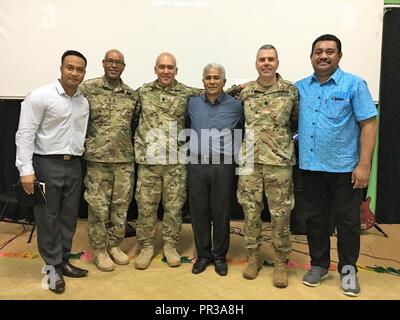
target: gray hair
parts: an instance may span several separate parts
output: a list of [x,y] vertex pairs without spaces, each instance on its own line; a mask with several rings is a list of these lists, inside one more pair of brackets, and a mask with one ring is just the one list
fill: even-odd
[[221,77],[221,78],[225,80],[225,69],[221,64],[217,63],[210,63],[206,65],[203,70],[203,78],[204,80],[205,76],[209,69],[210,69],[214,68],[219,70]]
[[276,51],[276,55],[278,58],[278,53],[276,49],[273,45],[269,44],[264,44],[266,45],[262,45],[257,52],[257,55],[259,51],[264,50],[272,50],[272,49]]

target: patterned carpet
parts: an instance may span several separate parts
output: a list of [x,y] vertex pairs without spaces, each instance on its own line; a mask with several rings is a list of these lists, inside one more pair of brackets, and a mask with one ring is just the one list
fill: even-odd
[[[72,263],[78,266],[89,270],[89,276],[82,279],[66,278],[66,291],[60,296],[42,288],[43,275],[41,271],[43,264],[37,252],[35,233],[31,244],[27,242],[31,227],[27,227],[23,234],[17,237],[23,230],[23,226],[2,222],[0,224],[0,299],[21,300],[166,300],[312,300],[316,299],[329,300],[351,300],[339,291],[339,278],[333,262],[329,277],[319,287],[313,288],[304,286],[301,280],[309,264],[308,250],[305,236],[292,236],[293,250],[288,264],[289,270],[289,287],[285,289],[278,289],[272,286],[272,269],[273,254],[269,243],[270,225],[265,222],[263,232],[266,244],[261,248],[265,260],[264,266],[255,280],[248,281],[242,277],[242,270],[246,260],[246,252],[243,242],[241,221],[232,221],[231,243],[228,258],[229,271],[226,277],[217,276],[211,264],[204,273],[196,275],[191,273],[192,264],[195,254],[192,232],[190,224],[184,224],[178,251],[182,254],[184,263],[179,268],[169,268],[160,255],[162,244],[159,237],[156,242],[158,253],[147,270],[136,270],[132,262],[126,266],[117,266],[115,271],[106,273],[97,270],[91,261],[92,255],[87,239],[87,222],[80,219],[74,241]],[[400,225],[380,225],[390,237],[384,238],[375,228],[362,233],[359,277],[361,286],[361,295],[357,299],[375,300],[379,299],[400,300],[400,276],[366,270],[362,267],[381,267],[380,271],[400,269],[400,251],[398,247],[400,240]],[[121,247],[133,260],[139,251],[135,236],[125,239]],[[336,260],[336,239],[332,236],[332,260]]]

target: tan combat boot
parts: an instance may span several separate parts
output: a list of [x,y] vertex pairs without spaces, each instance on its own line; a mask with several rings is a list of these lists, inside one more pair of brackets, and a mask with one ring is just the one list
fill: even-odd
[[106,249],[99,249],[95,251],[95,257],[94,262],[97,268],[101,271],[107,272],[112,271],[114,270],[115,266],[113,262],[110,257],[106,251]]
[[129,259],[128,255],[123,252],[120,248],[115,246],[116,247],[108,247],[108,249],[107,250],[109,255],[114,262],[119,265],[125,265],[129,264]]
[[141,249],[141,251],[139,255],[135,258],[134,264],[136,269],[147,269],[151,261],[152,257],[154,253],[154,246],[152,245],[144,245]]
[[167,263],[170,267],[177,267],[181,265],[181,258],[176,249],[176,243],[168,241],[165,241],[163,248],[163,252],[165,257],[166,257]]
[[249,249],[249,253],[250,255],[247,263],[243,271],[243,277],[250,280],[255,279],[257,276],[259,271],[262,267],[262,260],[260,256],[260,250],[261,249],[258,248],[254,249]]
[[287,270],[286,261],[287,259],[286,254],[278,253],[276,253],[276,257],[274,265],[273,276],[273,285],[276,287],[280,288],[284,288],[288,286],[288,281]]

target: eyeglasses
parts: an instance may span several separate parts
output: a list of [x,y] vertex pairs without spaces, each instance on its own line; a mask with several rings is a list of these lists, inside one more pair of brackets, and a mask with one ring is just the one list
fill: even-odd
[[105,64],[110,66],[114,64],[114,62],[116,66],[120,67],[125,66],[125,63],[123,61],[110,59],[104,59],[103,61]]

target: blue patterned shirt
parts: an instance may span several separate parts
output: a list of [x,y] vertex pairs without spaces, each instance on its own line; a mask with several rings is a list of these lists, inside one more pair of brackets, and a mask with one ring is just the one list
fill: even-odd
[[320,83],[314,74],[296,83],[300,97],[299,134],[299,164],[301,169],[305,170],[329,172],[352,172],[359,160],[360,142],[360,129],[359,122],[377,116],[377,111],[365,81],[354,75],[344,72],[339,67],[326,82]]

